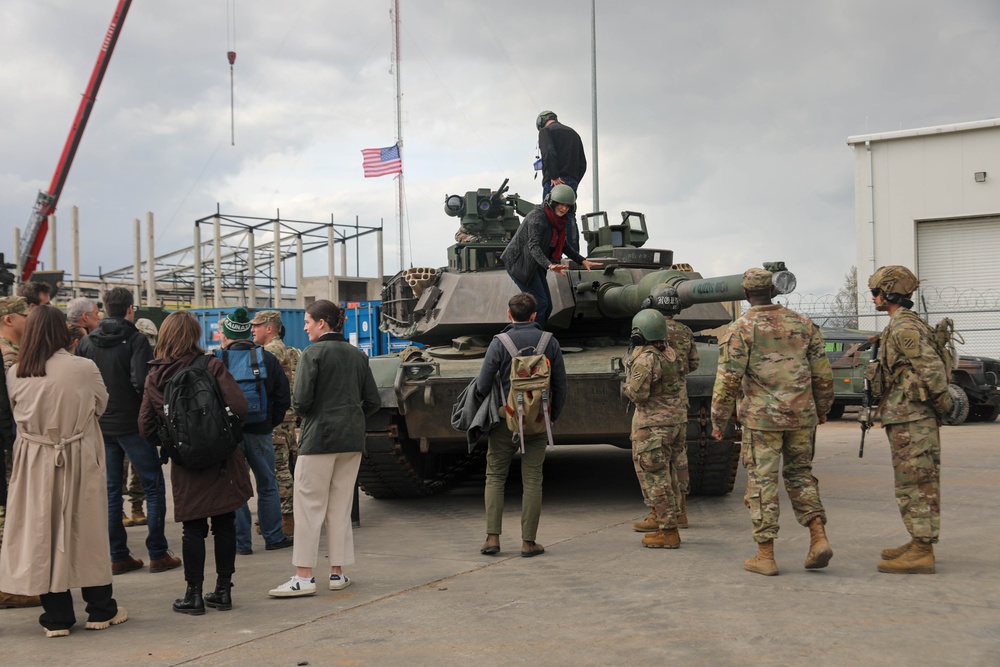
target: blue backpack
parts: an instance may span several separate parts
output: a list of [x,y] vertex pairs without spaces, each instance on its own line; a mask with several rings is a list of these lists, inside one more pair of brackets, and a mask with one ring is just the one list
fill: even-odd
[[248,402],[248,414],[245,424],[254,424],[263,422],[269,419],[268,397],[263,381],[268,377],[263,356],[263,347],[257,346],[251,349],[242,349],[230,350],[226,348],[217,349],[215,353],[219,357],[238,383]]

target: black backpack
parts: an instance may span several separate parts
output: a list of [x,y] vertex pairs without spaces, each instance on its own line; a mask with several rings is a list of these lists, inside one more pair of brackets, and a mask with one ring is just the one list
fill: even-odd
[[198,470],[225,463],[234,450],[242,440],[242,433],[238,419],[224,402],[215,377],[207,370],[210,355],[200,355],[191,366],[182,369],[166,381],[163,394],[164,421],[160,432],[162,444],[161,460],[165,463],[168,458],[189,469]]

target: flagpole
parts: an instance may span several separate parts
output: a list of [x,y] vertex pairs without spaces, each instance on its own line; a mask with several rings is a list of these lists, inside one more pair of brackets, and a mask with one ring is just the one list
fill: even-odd
[[[402,161],[402,149],[403,141],[402,136],[401,107],[402,97],[400,77],[400,46],[401,40],[399,27],[399,0],[392,0],[393,32],[393,66],[395,75],[396,109],[396,143]],[[399,229],[399,271],[405,270],[404,247],[404,202],[403,173],[401,169],[396,178],[397,200],[397,214]]]

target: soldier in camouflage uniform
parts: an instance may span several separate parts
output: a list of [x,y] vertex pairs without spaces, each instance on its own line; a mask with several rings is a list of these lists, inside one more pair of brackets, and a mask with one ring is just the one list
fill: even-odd
[[824,422],[833,401],[832,373],[820,331],[808,318],[771,301],[773,286],[770,272],[753,267],[744,273],[743,287],[751,308],[730,326],[720,340],[718,372],[714,388],[711,415],[714,438],[721,440],[740,390],[744,394],[738,408],[738,417],[743,425],[743,463],[749,474],[745,502],[750,511],[758,554],[745,562],[745,570],[765,575],[779,574],[772,547],[779,530],[778,473],[780,468],[785,481],[785,487],[799,523],[810,528],[810,547],[805,563],[807,569],[824,568],[833,555],[825,533],[826,516],[820,497],[817,480],[812,474],[816,424]]
[[910,310],[913,304],[910,298],[920,281],[904,266],[883,266],[868,279],[876,310],[888,313],[891,319],[879,338],[878,363],[871,366],[873,388],[881,397],[873,417],[883,424],[889,440],[895,479],[895,496],[904,523],[912,539],[901,547],[882,550],[878,571],[887,573],[932,574],[936,569],[933,546],[938,540],[940,524],[940,445],[939,420],[953,411],[953,400],[948,391],[949,378],[943,362],[932,344],[933,329]]
[[623,391],[635,407],[631,436],[634,465],[645,501],[654,514],[656,525],[642,540],[643,546],[653,548],[678,548],[680,544],[677,521],[680,505],[680,496],[676,468],[684,444],[687,416],[687,404],[682,392],[683,381],[676,353],[666,342],[667,327],[663,316],[656,310],[644,309],[633,318],[632,340],[634,347],[628,356]]
[[[647,299],[642,304],[644,308],[653,308],[661,312],[666,320],[667,330],[667,342],[676,354],[681,376],[681,395],[680,402],[684,405],[686,413],[689,412],[686,378],[687,374],[698,369],[700,361],[692,330],[673,318],[682,311],[679,296],[674,288],[654,288]],[[680,505],[677,518],[678,527],[685,530],[689,525],[686,509],[686,497],[690,491],[690,482],[685,429],[677,434],[681,441],[675,445],[681,450],[676,463],[675,488],[679,489],[679,501]],[[655,512],[651,510],[649,515],[641,521],[633,524],[633,529],[638,532],[648,532],[657,529]]]
[[[292,411],[288,411],[283,422],[273,430],[272,436],[275,449],[276,475],[281,503],[283,529],[286,536],[292,536],[294,532],[293,503],[293,477],[294,463],[297,456],[297,441],[295,427],[295,416]],[[295,372],[301,353],[298,349],[285,345],[280,335],[282,328],[280,311],[272,310],[258,311],[251,323],[254,341],[278,359],[288,379],[290,387],[294,388],[294,380]]]
[[[26,299],[20,296],[0,298],[0,352],[2,352],[4,377],[1,379],[6,383],[6,373],[17,361],[18,352],[29,309]],[[3,494],[0,498],[0,548],[2,548],[5,518],[6,491],[12,469],[12,450],[7,448],[13,444],[5,442],[3,448],[4,465]],[[6,608],[39,606],[41,602],[38,596],[17,595],[0,592],[0,609]],[[4,416],[10,419],[9,409]]]

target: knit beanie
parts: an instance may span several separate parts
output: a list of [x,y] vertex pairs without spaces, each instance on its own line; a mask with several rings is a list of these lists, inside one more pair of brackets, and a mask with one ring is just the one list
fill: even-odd
[[231,340],[248,339],[251,335],[251,329],[250,318],[247,309],[242,307],[237,307],[234,311],[226,316],[222,321],[223,336]]

